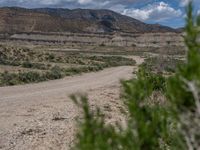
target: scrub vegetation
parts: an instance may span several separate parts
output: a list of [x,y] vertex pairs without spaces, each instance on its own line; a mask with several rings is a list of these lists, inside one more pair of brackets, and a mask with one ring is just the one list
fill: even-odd
[[87,72],[98,71],[109,67],[124,66],[128,65],[133,66],[135,65],[135,61],[133,59],[127,58],[121,56],[105,55],[92,55],[84,54],[76,52],[71,53],[71,52],[67,53],[55,52],[45,52],[35,51],[25,48],[6,47],[2,45],[0,48],[0,63],[1,67],[0,72],[0,86],[13,85],[29,83],[38,82],[62,78],[66,76],[74,75]]
[[[106,124],[103,114],[100,109],[92,110],[88,103],[88,99],[84,96],[72,96],[72,98],[77,105],[82,108],[83,114],[83,119],[80,125],[80,130],[77,136],[77,142],[74,149],[87,150],[113,149],[118,150],[146,150],[165,149],[184,150],[188,149],[190,150],[199,149],[200,145],[200,43],[197,41],[200,33],[200,17],[194,17],[192,13],[192,3],[190,3],[187,9],[187,24],[185,28],[187,34],[185,37],[185,43],[188,49],[187,56],[187,60],[176,68],[172,68],[174,73],[167,77],[157,74],[143,65],[139,70],[137,74],[137,79],[122,82],[123,89],[122,94],[122,99],[124,102],[127,110],[127,125],[124,129],[120,124],[112,125]],[[162,98],[164,102],[157,101]]]

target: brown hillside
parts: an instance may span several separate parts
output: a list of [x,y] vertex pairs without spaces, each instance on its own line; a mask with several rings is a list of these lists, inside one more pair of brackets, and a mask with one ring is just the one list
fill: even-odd
[[154,25],[146,24],[130,17],[124,16],[109,10],[99,10],[77,9],[73,10],[65,9],[52,9],[48,8],[38,9],[11,8],[10,8],[0,8],[0,32],[3,33],[27,32],[98,32],[102,33],[119,32],[140,32],[138,33],[145,32],[177,32],[174,29],[167,27],[159,25]]

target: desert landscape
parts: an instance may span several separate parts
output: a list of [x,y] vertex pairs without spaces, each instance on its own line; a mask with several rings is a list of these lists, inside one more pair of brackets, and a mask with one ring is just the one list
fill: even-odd
[[[100,107],[105,112],[108,123],[114,123],[117,121],[123,124],[126,117],[120,114],[124,104],[120,101],[120,80],[126,80],[136,76],[135,73],[140,65],[151,65],[153,71],[171,74],[177,65],[174,64],[184,61],[184,54],[175,56],[174,52],[169,50],[166,54],[161,56],[160,52],[160,48],[154,47],[144,48],[150,51],[142,51],[143,47],[126,47],[127,51],[124,51],[124,47],[113,47],[105,46],[89,47],[85,50],[79,49],[79,45],[75,48],[64,46],[62,49],[55,45],[39,45],[35,46],[30,43],[25,43],[24,48],[16,47],[14,49],[15,42],[9,41],[14,45],[11,47],[1,46],[1,76],[0,81],[1,109],[1,133],[0,140],[1,149],[70,149],[73,145],[77,129],[77,119],[81,120],[81,113],[70,98],[70,94],[79,93],[87,93],[92,107]],[[60,79],[53,81],[47,80]]]
[[94,110],[99,107],[105,115],[106,124],[114,125],[116,122],[125,127],[128,116],[123,113],[127,109],[121,100],[122,88],[121,80],[127,80],[136,79],[139,68],[145,68],[156,74],[168,77],[175,74],[177,66],[186,62],[186,55],[187,49],[184,42],[184,38],[185,34],[182,29],[177,29],[157,24],[148,24],[110,10],[99,9],[95,10],[91,9],[75,9],[43,8],[29,9],[18,7],[2,7],[0,10],[0,149],[5,150],[65,150],[72,149],[76,141],[79,124],[84,118],[83,113],[75,104],[70,97],[73,94],[84,94],[88,96],[90,108]]

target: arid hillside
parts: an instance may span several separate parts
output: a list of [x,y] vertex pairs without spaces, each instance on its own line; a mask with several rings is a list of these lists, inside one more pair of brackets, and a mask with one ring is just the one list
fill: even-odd
[[151,24],[146,24],[130,17],[124,16],[109,10],[100,10],[78,9],[73,10],[65,9],[49,9],[51,8],[36,9],[12,8],[7,7],[5,8],[0,8],[0,33],[8,33],[31,32],[84,32],[103,33],[122,32],[127,33],[162,32],[177,32],[176,30],[168,27],[162,26],[158,24],[150,25]]

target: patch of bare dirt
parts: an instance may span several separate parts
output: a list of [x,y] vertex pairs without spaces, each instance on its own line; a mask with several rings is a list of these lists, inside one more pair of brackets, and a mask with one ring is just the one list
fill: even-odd
[[120,79],[127,79],[133,76],[132,72],[137,67],[131,67],[126,66],[122,67],[110,68],[99,72],[93,73],[89,73],[77,76],[64,78],[64,79],[34,84],[25,85],[9,87],[0,87],[0,149],[5,150],[43,150],[56,149],[63,150],[70,149],[74,142],[77,129],[77,118],[81,119],[81,114],[79,110],[68,96],[73,93],[80,92],[88,93],[91,106],[94,107],[99,106],[105,113],[107,118],[106,118],[109,123],[113,123],[117,121],[124,122],[125,117],[121,115],[122,103],[119,98],[120,88]]

